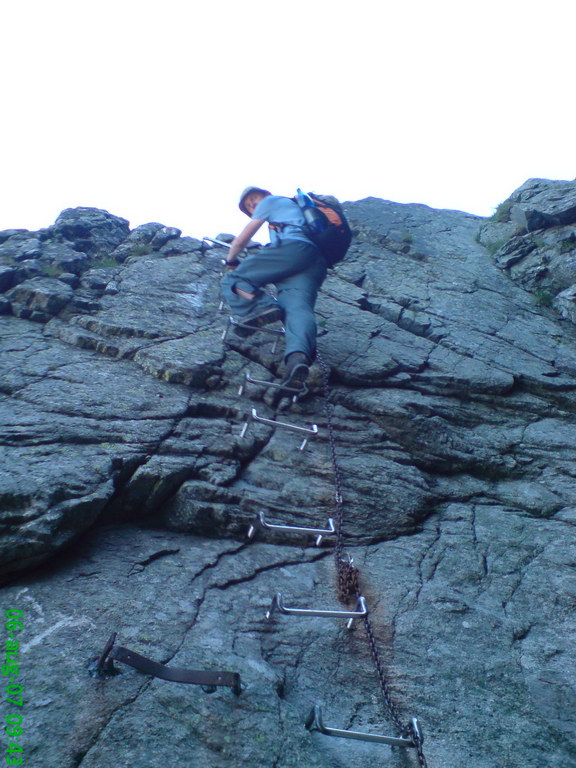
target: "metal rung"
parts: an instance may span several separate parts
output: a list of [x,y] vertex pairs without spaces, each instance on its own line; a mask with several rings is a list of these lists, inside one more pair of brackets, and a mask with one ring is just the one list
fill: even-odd
[[311,711],[306,721],[306,728],[309,730],[317,730],[325,735],[338,737],[372,742],[407,748],[416,747],[418,742],[421,744],[423,740],[416,718],[411,719],[411,726],[415,738],[402,738],[338,729],[325,726],[322,719],[322,711],[320,706],[316,705]]
[[245,371],[245,381],[240,386],[238,392],[240,396],[244,393],[246,383],[249,383],[269,388],[281,389],[288,393],[292,393],[293,397],[293,401],[297,401],[299,397],[302,397],[309,392],[308,387],[304,383],[301,388],[289,387],[279,382],[257,379],[252,377],[249,371]]
[[256,328],[248,324],[246,324],[230,315],[227,331],[230,326],[236,326],[251,329],[255,332],[264,332],[269,334],[274,335],[280,336],[285,335],[285,328],[272,328],[266,325],[259,326]]
[[[262,423],[275,427],[279,427],[308,434],[312,436],[318,434],[318,428],[316,424],[312,424],[310,428],[302,427],[300,426],[277,421],[259,416],[255,408],[252,408],[247,420],[244,424],[240,434],[241,439],[245,436],[249,425],[252,421],[256,421]],[[308,440],[307,436],[303,441],[300,447],[301,452],[305,447]]]
[[368,612],[364,597],[360,596],[357,599],[356,610],[352,611],[304,609],[285,607],[283,603],[282,594],[278,592],[274,596],[270,609],[266,612],[266,619],[270,620],[275,610],[287,615],[307,616],[341,618],[348,618],[347,628],[350,629],[354,620],[360,618],[367,616]]
[[116,673],[113,660],[126,664],[142,672],[167,681],[190,684],[200,685],[206,693],[211,693],[221,686],[232,688],[234,694],[239,696],[242,691],[241,680],[239,673],[224,671],[202,671],[171,667],[158,663],[122,646],[115,646],[117,634],[113,632],[98,660],[95,669],[96,675],[100,677]]
[[326,529],[290,526],[285,525],[273,524],[266,522],[264,513],[260,511],[252,524],[251,524],[247,534],[249,539],[253,538],[258,528],[265,528],[271,530],[290,532],[294,532],[306,534],[316,535],[316,546],[320,545],[324,535],[334,535],[336,531],[333,518],[328,518]]
[[[276,353],[278,346],[281,337],[285,335],[285,331],[284,328],[279,329],[275,328],[271,328],[265,325],[254,329],[254,333],[259,332],[263,332],[275,337],[273,346],[272,347],[272,354]],[[245,324],[235,318],[230,316],[227,324],[222,334],[221,340],[226,342],[230,328],[234,326],[241,327],[251,328],[251,326]]]
[[230,248],[232,243],[228,243],[220,240],[207,237],[203,237],[202,239],[202,243],[207,242],[213,243],[213,244]]

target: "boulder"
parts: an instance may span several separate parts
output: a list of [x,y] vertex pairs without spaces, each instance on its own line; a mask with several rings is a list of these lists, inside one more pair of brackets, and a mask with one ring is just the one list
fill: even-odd
[[0,245],[4,243],[12,237],[26,235],[29,231],[25,229],[10,229],[6,230],[0,230]]
[[64,210],[57,218],[54,227],[55,234],[74,244],[74,248],[91,256],[107,255],[123,242],[130,232],[128,221],[101,209],[78,207]]
[[15,281],[15,271],[12,267],[8,266],[0,265],[0,292],[3,293],[13,286]]
[[[514,192],[504,206],[515,225],[490,220],[481,225],[478,240],[488,248],[497,265],[533,296],[536,305],[557,310],[564,319],[573,322],[568,297],[574,281],[574,270],[576,266],[576,237],[573,224],[576,220],[576,181],[571,182],[531,179]],[[538,209],[530,208],[537,204]]]
[[65,272],[58,275],[58,279],[63,282],[69,285],[73,288],[77,288],[80,283],[79,277],[73,273]]
[[170,240],[180,237],[181,233],[180,229],[173,227],[163,227],[157,231],[150,242],[153,247],[159,248],[166,244]]
[[152,222],[137,227],[129,233],[125,240],[111,253],[111,258],[120,263],[133,256],[136,257],[150,254],[154,249],[150,244],[156,234],[164,228],[163,224]]
[[25,253],[31,243],[37,244],[39,241],[34,236],[35,233],[24,230],[5,230],[0,237],[0,260],[4,263],[17,261],[27,258]]
[[39,259],[28,259],[18,263],[14,267],[14,283],[19,284],[29,279],[42,276],[44,273],[44,266]]
[[30,238],[28,239],[20,240],[17,245],[13,257],[16,262],[21,261],[38,258],[41,254],[41,241],[37,238]]
[[67,243],[48,242],[43,244],[42,249],[42,260],[51,272],[70,272],[79,275],[88,268],[91,262],[87,254],[72,247]]
[[528,180],[509,197],[510,201],[515,204],[514,208],[519,212],[523,211],[527,213],[529,229],[539,229],[551,226],[566,226],[576,223],[576,180],[568,181],[557,181],[537,178]]
[[55,278],[35,277],[24,282],[6,292],[5,297],[10,301],[12,308],[12,313],[17,317],[45,322],[52,316],[56,315],[66,306],[73,296],[73,289]]

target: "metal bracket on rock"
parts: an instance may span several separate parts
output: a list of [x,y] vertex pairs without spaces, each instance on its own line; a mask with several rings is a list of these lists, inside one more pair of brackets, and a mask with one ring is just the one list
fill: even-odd
[[249,539],[253,539],[258,529],[261,528],[272,530],[314,535],[316,536],[315,546],[320,546],[323,536],[334,535],[336,531],[333,518],[328,518],[326,529],[281,525],[268,523],[263,512],[259,512],[252,524],[250,526],[247,535]]
[[283,601],[282,594],[278,592],[274,596],[270,608],[266,614],[266,619],[270,620],[275,610],[287,615],[343,618],[350,619],[347,623],[347,628],[351,629],[354,620],[367,616],[368,612],[364,597],[360,595],[357,599],[355,611],[326,610],[306,609],[292,608],[284,606]]
[[245,381],[241,383],[237,395],[242,396],[246,388],[246,384],[249,383],[262,387],[280,389],[287,393],[291,393],[293,402],[296,402],[300,397],[304,397],[309,391],[309,390],[305,383],[300,388],[290,387],[280,382],[262,380],[252,377],[249,371],[245,371]]
[[173,682],[200,685],[206,693],[212,693],[219,687],[231,687],[234,694],[238,696],[242,691],[240,673],[221,671],[199,671],[167,666],[153,661],[131,650],[121,646],[114,646],[117,634],[113,632],[96,664],[96,672],[99,677],[115,673],[114,660],[126,664],[142,672],[164,680]]
[[[240,434],[240,438],[244,437],[247,431],[249,424],[254,421],[266,424],[275,427],[280,427],[286,429],[305,433],[312,436],[318,434],[318,428],[316,424],[312,424],[310,428],[303,427],[262,417],[259,416],[255,408],[252,408],[247,420],[243,426]],[[309,437],[306,437],[300,446],[300,450],[303,451],[306,446]]]
[[316,705],[311,711],[306,721],[305,725],[308,730],[317,730],[325,735],[366,741],[390,745],[399,747],[412,748],[417,747],[417,744],[423,742],[423,737],[418,725],[418,721],[414,717],[411,721],[411,728],[413,732],[413,738],[401,738],[333,728],[324,725],[322,718],[322,711],[320,706]]

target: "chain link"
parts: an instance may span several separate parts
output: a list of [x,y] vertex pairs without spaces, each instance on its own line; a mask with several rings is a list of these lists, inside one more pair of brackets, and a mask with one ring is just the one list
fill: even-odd
[[[343,555],[343,516],[342,475],[337,461],[336,442],[333,425],[333,406],[330,400],[329,368],[318,352],[317,357],[322,373],[324,403],[330,451],[334,475],[336,515],[336,537],[335,560],[338,584],[338,596],[341,601],[347,603],[360,595],[359,572],[352,564],[352,558]],[[398,712],[392,700],[389,688],[369,617],[365,615],[363,619],[365,632],[369,642],[371,654],[380,685],[384,707],[389,718],[405,738],[412,738],[416,747],[420,768],[427,768],[427,763],[423,750],[421,735],[410,725],[403,725]]]
[[371,653],[379,680],[384,704],[390,718],[395,725],[405,738],[411,735],[411,728],[403,724],[391,698],[388,684],[386,680],[383,666],[381,662],[373,631],[369,618],[366,615],[363,620],[365,630],[370,646]]
[[340,561],[337,571],[338,583],[338,596],[341,602],[345,603],[349,603],[360,595],[359,580],[359,572],[357,568],[352,565],[351,559],[344,559]]
[[317,358],[322,370],[324,405],[328,434],[330,451],[333,468],[335,488],[335,496],[337,527],[337,559],[341,559],[342,542],[343,538],[342,527],[343,508],[342,485],[341,472],[337,461],[336,448],[336,443],[333,425],[333,407],[330,401],[329,370],[321,355],[317,352]]
[[419,765],[423,768],[427,768],[428,764],[425,756],[423,750],[423,744],[421,736],[417,734],[413,734],[413,739],[415,743],[418,757]]
[[340,583],[340,573],[342,569],[343,557],[343,510],[342,481],[341,474],[337,459],[336,450],[336,443],[333,425],[333,407],[330,401],[329,370],[325,362],[319,353],[317,353],[317,359],[320,365],[322,373],[324,404],[330,452],[333,469],[335,489],[336,523],[336,530],[337,536],[335,552],[336,565],[339,581]]

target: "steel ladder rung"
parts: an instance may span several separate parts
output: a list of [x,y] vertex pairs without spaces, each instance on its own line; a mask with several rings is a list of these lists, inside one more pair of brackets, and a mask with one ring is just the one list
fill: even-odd
[[333,728],[324,725],[322,717],[322,710],[320,706],[316,704],[309,714],[305,725],[308,730],[317,730],[325,735],[372,742],[394,746],[409,748],[413,748],[417,746],[417,740],[422,744],[423,738],[416,718],[411,719],[411,727],[414,734],[414,738],[394,737]]
[[209,242],[216,245],[225,247],[229,249],[231,248],[231,243],[224,242],[224,241],[213,238],[207,237],[203,237],[202,239],[202,243],[207,242]]
[[253,333],[262,332],[276,337],[275,344],[279,341],[280,337],[284,336],[285,332],[284,328],[279,329],[277,328],[271,328],[265,325],[254,328],[251,326],[241,322],[232,316],[230,316],[221,338],[224,342],[227,338],[230,328],[234,326],[238,327],[247,328],[253,330]]
[[270,607],[266,614],[266,620],[270,620],[275,610],[286,615],[322,617],[329,618],[344,618],[348,619],[347,628],[351,628],[354,620],[367,616],[368,612],[366,605],[365,599],[362,595],[357,598],[356,607],[355,611],[303,609],[284,606],[283,601],[282,594],[278,591],[274,596]]
[[293,394],[294,399],[298,399],[298,396],[303,396],[309,392],[308,388],[305,383],[301,388],[290,387],[278,382],[266,380],[262,380],[252,377],[249,371],[245,371],[245,381],[239,386],[238,395],[243,395],[247,383],[249,383],[268,388],[280,389]]
[[[244,424],[240,434],[240,438],[243,438],[246,434],[249,424],[253,421],[265,424],[270,426],[283,428],[313,436],[318,434],[318,428],[316,424],[312,424],[310,428],[303,427],[259,416],[256,409],[252,407],[247,420]],[[300,450],[304,450],[308,440],[307,436],[303,441],[300,447]]]
[[253,538],[259,528],[263,528],[271,530],[308,534],[316,536],[316,546],[320,546],[323,536],[334,535],[336,531],[333,518],[328,518],[326,529],[308,527],[292,526],[268,523],[263,512],[259,512],[253,522],[250,526],[247,535],[249,539]]

